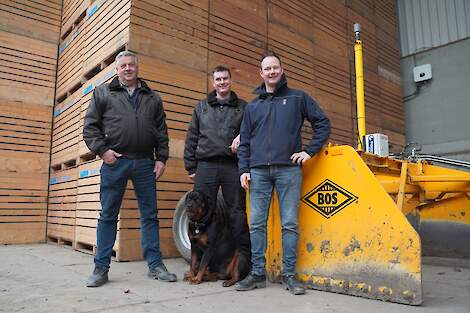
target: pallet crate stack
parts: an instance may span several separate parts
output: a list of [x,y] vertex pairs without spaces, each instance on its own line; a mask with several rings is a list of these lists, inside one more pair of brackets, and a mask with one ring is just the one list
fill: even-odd
[[[207,1],[178,2],[172,3],[161,1],[144,1],[138,0],[132,2],[129,49],[139,55],[140,76],[147,81],[150,87],[158,92],[163,99],[170,140],[170,154],[165,173],[157,183],[157,195],[158,215],[160,223],[160,237],[162,253],[166,256],[178,256],[172,235],[172,222],[174,209],[178,201],[184,193],[193,187],[185,171],[182,159],[186,132],[195,103],[206,96],[207,88],[207,61],[208,14]],[[135,231],[136,239],[141,235]]]
[[[0,49],[7,62],[0,78],[0,155],[4,169],[0,175],[0,242],[16,241],[23,242],[44,238],[46,209],[48,203],[47,239],[94,253],[97,220],[99,215],[99,173],[102,162],[88,150],[82,139],[83,120],[94,88],[109,81],[115,74],[114,59],[118,52],[127,49],[139,54],[140,76],[163,98],[170,138],[170,156],[165,174],[157,184],[158,215],[160,222],[161,249],[165,256],[177,256],[171,230],[174,207],[183,194],[193,187],[182,162],[186,132],[195,104],[212,90],[210,69],[220,64],[231,67],[235,90],[243,99],[252,100],[252,89],[261,83],[259,75],[259,57],[268,48],[280,54],[291,87],[305,90],[317,99],[332,121],[331,142],[355,145],[357,139],[355,121],[354,62],[352,24],[357,21],[363,25],[365,92],[368,132],[380,131],[388,135],[395,152],[404,142],[403,110],[399,82],[399,59],[396,8],[394,0],[328,1],[324,0],[302,1],[243,1],[201,0],[195,1],[93,0],[35,1],[17,0],[0,3]],[[132,186],[129,182],[120,216],[118,239],[114,248],[117,260],[132,260],[141,258],[139,213]],[[311,126],[306,124],[303,129],[304,141],[312,135]],[[50,165],[49,196],[47,201],[48,169]]]
[[1,1],[0,6],[0,49],[2,64],[0,79],[0,226],[0,244],[43,242],[45,238],[50,146],[52,108],[54,103],[54,92],[57,57],[57,48],[60,26],[61,1],[57,0],[48,1],[42,0],[35,1],[18,0],[14,1]]
[[[355,127],[354,66],[351,21],[360,21],[363,25],[364,41],[368,43],[366,55],[366,98],[371,129],[388,130],[383,124],[382,114],[388,110],[379,93],[379,82],[387,87],[385,92],[395,95],[399,90],[378,78],[385,68],[392,73],[397,70],[398,55],[390,55],[379,62],[377,55],[378,29],[390,27],[390,23],[376,26],[379,17],[394,22],[393,1],[384,1],[386,9],[377,10],[372,2],[290,1],[275,1],[230,2],[219,0],[208,1],[178,2],[132,0],[128,2],[105,1],[91,2],[74,3],[88,13],[68,14],[82,19],[68,24],[81,30],[74,36],[72,30],[64,33],[71,38],[65,49],[72,49],[73,44],[82,46],[76,57],[81,58],[81,82],[64,82],[65,86],[75,86],[81,96],[80,100],[69,95],[61,97],[62,89],[57,97],[64,103],[76,103],[80,108],[80,120],[78,124],[78,152],[72,162],[77,168],[75,232],[74,244],[77,249],[93,250],[95,245],[95,231],[99,210],[99,171],[101,161],[92,157],[82,140],[83,119],[93,88],[113,77],[112,57],[125,47],[139,55],[140,76],[163,97],[170,139],[170,157],[165,174],[158,183],[157,197],[161,232],[162,253],[167,256],[177,255],[171,232],[173,210],[178,200],[192,185],[185,172],[182,160],[186,131],[195,104],[211,90],[210,72],[213,67],[220,64],[229,66],[233,72],[234,88],[241,97],[250,100],[253,88],[261,82],[259,75],[259,56],[268,48],[275,50],[283,59],[291,87],[304,89],[316,98],[325,109],[333,124],[332,142],[352,145],[356,142]],[[122,207],[115,251],[118,260],[128,260],[140,258],[139,214],[131,184],[129,184]],[[304,126],[304,139],[310,138],[312,132],[309,125]],[[64,70],[64,77],[72,77],[69,70]],[[88,18],[90,12],[99,19]]]
[[378,79],[380,105],[382,118],[381,131],[389,136],[389,141],[394,147],[395,151],[400,150],[406,141],[404,132],[405,126],[404,109],[401,90],[400,77],[400,56],[398,27],[397,10],[396,2],[381,0],[375,4],[375,20],[377,32]]
[[[227,66],[231,69],[234,82],[233,88],[241,98],[248,101],[253,98],[252,92],[254,87],[260,84],[259,67],[259,59],[262,54],[267,48],[267,35],[268,31],[266,21],[267,5],[264,1],[242,2],[231,2],[216,0],[209,3],[209,29],[208,64],[207,71],[210,72],[212,68],[220,64]],[[208,86],[208,91],[213,90],[211,82]]]
[[[99,173],[102,162],[91,154],[83,141],[83,119],[94,88],[109,81],[114,75],[113,61],[116,54],[125,49],[129,34],[130,1],[92,0],[64,1],[62,18],[61,41],[59,48],[58,73],[56,95],[56,103],[54,111],[54,127],[52,133],[51,172],[47,237],[49,241],[70,245],[79,250],[94,253],[96,244],[96,226],[100,208],[99,199]],[[128,252],[136,249],[132,245],[125,242],[126,237],[120,220],[118,238],[115,248],[117,260],[129,260],[141,258],[138,254]],[[121,220],[125,214],[121,214]]]
[[350,65],[350,56],[352,52],[352,41],[349,41],[348,34],[352,32],[352,26],[347,19],[347,7],[343,4],[336,1],[314,1],[314,8],[312,17],[313,23],[312,28],[314,43],[314,63],[315,91],[313,94],[318,101],[322,104],[326,111],[332,122],[332,132],[331,137],[332,141],[343,144],[354,145],[355,139],[354,130],[356,126],[352,117],[354,113],[354,93],[350,79],[350,75],[354,75],[354,67]]

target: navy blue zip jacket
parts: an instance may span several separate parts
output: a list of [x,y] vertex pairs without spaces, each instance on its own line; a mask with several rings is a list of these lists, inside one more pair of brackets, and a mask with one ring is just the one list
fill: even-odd
[[[240,132],[241,141],[238,150],[239,168],[240,174],[250,172],[250,168],[271,165],[296,165],[289,159],[293,153],[304,151],[311,156],[315,155],[322,147],[328,139],[330,132],[330,122],[318,104],[304,91],[289,88],[284,74],[272,94],[266,92],[264,83],[253,91],[259,95],[246,106]],[[314,133],[312,138],[307,146],[302,148],[301,132],[304,119],[306,119],[311,123]]]

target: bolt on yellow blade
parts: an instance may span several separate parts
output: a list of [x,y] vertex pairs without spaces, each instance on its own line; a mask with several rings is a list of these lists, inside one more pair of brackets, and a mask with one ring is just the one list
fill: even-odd
[[[421,274],[421,246],[419,236],[370,170],[352,147],[346,146],[334,146],[322,150],[303,167],[303,181],[299,211],[299,231],[298,254],[296,271],[299,279],[311,288],[400,303],[419,305],[422,301]],[[281,226],[277,196],[273,196],[268,225],[267,273],[270,280],[276,281],[280,279],[282,264]]]

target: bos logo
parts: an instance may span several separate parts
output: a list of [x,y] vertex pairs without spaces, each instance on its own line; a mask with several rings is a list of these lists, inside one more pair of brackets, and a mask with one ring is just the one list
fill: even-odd
[[328,179],[326,180],[302,197],[302,201],[325,217],[329,218],[352,203],[358,199],[356,196]]

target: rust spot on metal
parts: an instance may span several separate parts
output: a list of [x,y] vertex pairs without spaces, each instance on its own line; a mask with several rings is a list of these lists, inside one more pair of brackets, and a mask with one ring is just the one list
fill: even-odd
[[335,272],[341,274],[337,274],[332,277],[327,273],[332,269],[330,268],[324,273],[319,276],[309,273],[305,281],[308,288],[330,291],[368,298],[414,305],[418,305],[422,303],[421,287],[420,278],[408,272],[392,270],[387,267],[376,266],[371,264],[363,266],[355,267],[336,268]]
[[360,243],[355,237],[356,236],[353,236],[350,241],[349,245],[347,246],[343,249],[343,255],[348,256],[349,256],[350,253],[355,251],[356,249],[360,251],[362,251]]
[[416,298],[416,294],[413,292],[406,290],[402,292],[403,299],[409,302],[410,303],[412,303],[415,298]]
[[355,287],[360,291],[364,293],[369,293],[371,290],[371,286],[367,284],[363,283],[357,283]]
[[385,296],[391,296],[393,294],[393,290],[390,288],[386,286],[382,286],[378,288],[379,292]]
[[389,263],[396,264],[400,263],[400,257],[401,255],[399,247],[395,246],[394,245],[391,249],[391,252],[396,254],[394,258],[394,259],[389,260]]
[[330,247],[331,243],[330,240],[325,240],[321,242],[320,251],[323,254],[330,252]]

